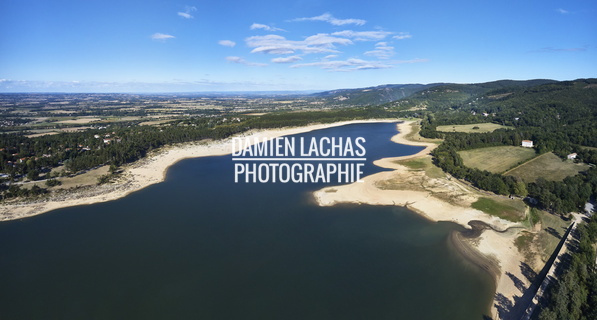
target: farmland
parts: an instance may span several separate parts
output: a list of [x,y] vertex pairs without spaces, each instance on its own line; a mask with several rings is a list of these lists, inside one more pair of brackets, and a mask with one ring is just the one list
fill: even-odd
[[436,130],[443,132],[453,132],[474,133],[479,133],[492,132],[498,129],[511,129],[512,127],[505,126],[493,123],[478,123],[476,124],[454,125],[450,125],[438,126]]
[[463,160],[465,166],[482,170],[486,170],[493,173],[501,173],[512,168],[518,164],[528,160],[535,156],[535,150],[528,148],[510,146],[500,146],[498,147],[491,147],[468,150],[458,151],[458,153]]
[[588,164],[577,164],[570,161],[564,161],[556,155],[552,153],[546,153],[511,170],[505,173],[504,175],[518,177],[528,183],[537,181],[539,177],[552,181],[561,181],[568,176],[572,176],[589,169]]

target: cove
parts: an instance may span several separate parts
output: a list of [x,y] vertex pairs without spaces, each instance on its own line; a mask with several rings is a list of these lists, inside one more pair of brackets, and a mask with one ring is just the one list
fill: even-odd
[[[448,222],[432,223],[404,208],[360,205],[321,207],[314,205],[310,196],[311,191],[321,188],[324,184],[270,184],[234,183],[232,156],[186,159],[169,168],[165,182],[151,186],[116,201],[56,210],[35,217],[0,223],[0,318],[5,319],[481,319],[488,311],[494,290],[493,279],[484,271],[466,260],[449,245],[449,234],[463,228]],[[368,123],[343,126],[296,135],[297,138],[330,137],[366,137],[367,162],[363,170],[365,175],[384,170],[371,164],[375,159],[416,153],[422,148],[396,144],[390,141],[397,127],[390,123]]]

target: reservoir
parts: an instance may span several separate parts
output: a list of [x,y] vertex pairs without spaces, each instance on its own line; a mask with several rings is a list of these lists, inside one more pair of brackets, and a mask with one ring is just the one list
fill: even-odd
[[[0,223],[0,319],[281,319],[482,319],[488,312],[495,288],[492,277],[452,249],[448,240],[450,233],[464,228],[453,223],[431,222],[404,208],[384,206],[354,205],[319,207],[314,204],[310,192],[334,184],[312,183],[235,183],[232,155],[182,160],[169,168],[165,182],[153,185],[116,201],[61,209],[30,218]],[[380,158],[414,154],[423,148],[392,143],[390,139],[397,131],[393,123],[369,123],[343,126],[296,135],[307,139],[323,137],[365,137],[366,159],[364,176],[381,171],[371,163]]]

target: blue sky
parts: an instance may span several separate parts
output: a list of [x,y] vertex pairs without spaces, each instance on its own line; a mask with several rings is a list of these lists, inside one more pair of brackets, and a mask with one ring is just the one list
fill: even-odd
[[343,1],[321,0],[257,1],[77,0],[0,0],[0,92],[42,91],[61,92],[137,92],[317,90],[362,87],[393,83],[422,83],[445,82],[469,83],[508,79],[523,79],[543,78],[567,80],[597,76],[597,2],[576,0],[562,1],[538,0],[512,1],[429,1],[425,0]]

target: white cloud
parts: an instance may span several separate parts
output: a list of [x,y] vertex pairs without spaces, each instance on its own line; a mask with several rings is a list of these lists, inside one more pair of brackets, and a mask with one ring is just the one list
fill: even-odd
[[197,10],[197,8],[193,6],[186,6],[184,12],[178,12],[177,14],[182,17],[186,19],[190,19],[194,18],[191,14],[191,12],[193,12]]
[[338,19],[334,17],[330,14],[326,13],[319,16],[313,17],[297,18],[290,21],[322,21],[330,23],[330,24],[338,26],[350,24],[360,25],[364,25],[367,21],[360,19]]
[[388,45],[387,42],[380,42],[376,44],[375,50],[365,52],[364,54],[368,56],[373,56],[378,58],[379,59],[388,59],[394,55],[395,54],[394,49],[394,47]]
[[569,14],[570,12],[564,9],[560,8],[559,7],[556,11],[562,14]]
[[240,57],[234,56],[228,56],[230,57],[226,57],[226,60],[230,62],[235,63],[241,64],[249,66],[267,66],[267,64],[259,63],[249,62],[244,59]]
[[286,30],[279,28],[272,27],[267,25],[255,23],[253,23],[250,27],[251,30],[259,29],[263,29],[263,30],[275,32],[276,31],[286,31]]
[[352,71],[374,69],[383,69],[392,68],[392,64],[387,63],[383,63],[379,61],[369,61],[358,59],[348,59],[346,60],[342,60],[324,61],[309,63],[300,64],[296,64],[291,66],[293,68],[309,67],[313,66],[332,71]]
[[354,44],[351,40],[344,38],[330,36],[329,34],[322,33],[311,36],[307,37],[304,41],[307,45],[312,46],[316,46],[329,48],[333,48],[336,44],[345,45]]
[[[245,42],[251,53],[260,53],[284,56],[272,58],[271,62],[276,64],[291,63],[290,68],[317,67],[325,70],[342,72],[375,69],[387,69],[399,64],[424,62],[428,60],[419,59],[399,61],[390,60],[395,54],[395,48],[389,44],[391,39],[407,39],[412,37],[409,33],[385,31],[380,28],[375,30],[365,31],[343,30],[330,33],[319,33],[294,40],[290,39],[278,34],[255,35],[245,38]],[[360,51],[365,56],[369,56],[371,60],[360,59],[355,57],[348,59],[338,58],[341,54],[340,47],[356,45],[363,41],[371,41],[376,43],[374,49]],[[366,20],[356,19],[337,19],[328,13],[319,16],[294,19],[289,21],[324,21],[336,26],[350,25],[351,24],[360,26],[365,24]],[[287,31],[264,24],[254,23],[250,26],[250,30],[281,31]],[[226,58],[229,62],[255,66],[262,66],[266,64],[249,62],[240,57],[231,56]],[[309,61],[302,61],[306,56],[312,54],[317,55]],[[226,45],[228,40],[221,40],[220,45]]]
[[155,33],[150,37],[154,40],[158,40],[163,41],[170,39],[175,38],[175,36],[167,34],[159,33]]
[[352,38],[356,41],[374,41],[383,39],[393,32],[381,31],[360,31],[360,32],[349,30],[343,30],[345,31],[336,32],[332,33],[332,35],[345,37]]
[[219,44],[223,46],[229,47],[233,47],[237,44],[233,41],[227,40],[222,40],[218,41],[218,45]]
[[351,58],[353,59],[328,61],[326,60],[317,62],[298,64],[292,65],[291,68],[314,67],[319,67],[326,70],[338,72],[345,72],[376,69],[385,69],[392,68],[396,65],[400,64],[415,63],[427,62],[427,59],[400,60],[398,61],[370,61]]
[[270,60],[275,63],[293,63],[301,60],[303,59],[299,56],[295,56],[297,55],[293,56],[276,58]]
[[411,36],[408,32],[401,32],[397,35],[393,36],[394,39],[402,40],[404,39],[408,39],[412,38],[412,34]]
[[256,53],[281,54],[292,54],[298,51],[305,53],[328,53],[339,52],[335,49],[336,45],[345,45],[352,44],[351,40],[344,38],[330,36],[329,34],[318,34],[306,38],[305,40],[299,41],[289,40],[282,36],[276,35],[254,36],[250,37],[245,40],[249,47],[254,48],[251,52]]

